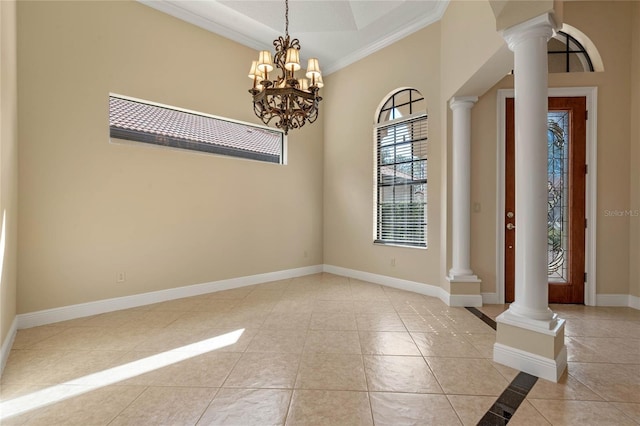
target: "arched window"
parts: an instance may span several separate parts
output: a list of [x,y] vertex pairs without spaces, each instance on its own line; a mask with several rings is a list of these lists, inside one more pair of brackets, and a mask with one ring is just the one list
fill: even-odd
[[585,47],[575,38],[569,34],[563,31],[559,31],[548,41],[548,69],[549,73],[573,72],[594,72],[594,67],[592,61]]
[[425,98],[415,89],[408,88],[396,91],[389,96],[379,110],[375,127],[376,165],[376,243],[426,247],[427,243],[427,113]]

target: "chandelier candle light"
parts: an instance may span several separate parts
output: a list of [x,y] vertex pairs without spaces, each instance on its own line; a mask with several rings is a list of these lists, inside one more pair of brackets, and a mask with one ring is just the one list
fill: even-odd
[[[285,38],[281,36],[273,42],[275,49],[275,54],[272,59],[271,51],[261,51],[257,61],[253,61],[248,75],[253,81],[253,86],[249,91],[253,97],[254,113],[267,125],[275,118],[275,126],[283,130],[286,135],[290,129],[296,129],[301,127],[307,122],[312,123],[317,119],[319,111],[319,103],[322,99],[319,95],[319,89],[323,87],[322,77],[317,57],[309,59],[305,78],[296,78],[295,73],[301,69],[299,56],[300,44],[298,39],[291,40],[288,31],[289,22],[288,17],[288,0],[285,0]],[[274,66],[278,68],[281,74],[270,80],[268,74],[274,70]]]

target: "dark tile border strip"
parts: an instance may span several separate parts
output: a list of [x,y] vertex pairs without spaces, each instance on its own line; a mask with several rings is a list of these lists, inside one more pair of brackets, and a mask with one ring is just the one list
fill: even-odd
[[480,311],[480,310],[474,307],[466,307],[466,309],[482,320],[484,322],[495,330],[496,330],[497,326],[496,325],[496,321]]
[[[520,372],[500,396],[478,423],[478,426],[499,426],[506,425],[524,400],[529,392],[537,382],[538,378],[527,373]],[[496,331],[497,326],[495,321],[475,307],[466,307],[467,310],[472,313]]]

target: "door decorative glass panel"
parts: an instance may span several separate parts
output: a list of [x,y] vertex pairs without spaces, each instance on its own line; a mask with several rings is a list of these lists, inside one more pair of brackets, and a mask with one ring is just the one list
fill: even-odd
[[[547,121],[548,173],[547,177],[548,199],[547,219],[549,303],[584,303],[585,271],[585,229],[587,224],[585,214],[586,180],[586,130],[587,114],[585,97],[549,97]],[[505,301],[509,303],[515,301],[515,240],[517,229],[515,225],[528,226],[518,222],[518,212],[515,208],[515,152],[517,148],[515,140],[514,98],[507,98],[505,104],[505,235],[504,243],[505,263]]]
[[567,282],[568,232],[569,211],[568,200],[569,138],[569,111],[549,111],[548,116],[548,243],[548,274],[550,282]]

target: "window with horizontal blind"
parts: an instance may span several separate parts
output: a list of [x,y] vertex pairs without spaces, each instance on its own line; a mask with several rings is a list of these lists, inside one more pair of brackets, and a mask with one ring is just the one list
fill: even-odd
[[109,116],[110,136],[114,138],[170,147],[281,164],[284,164],[284,133],[278,130],[197,112],[118,95],[110,94],[109,99]]
[[375,128],[376,160],[376,230],[375,243],[423,247],[427,246],[427,149],[428,133],[426,103],[420,92],[414,89],[402,89],[389,97],[380,110]]

